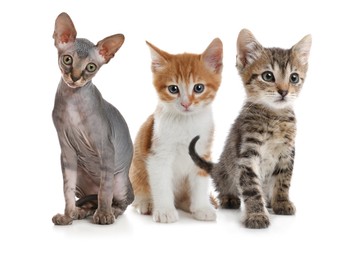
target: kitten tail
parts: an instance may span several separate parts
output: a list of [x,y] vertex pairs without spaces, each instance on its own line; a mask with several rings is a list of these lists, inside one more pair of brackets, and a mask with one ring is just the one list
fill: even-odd
[[197,166],[204,170],[209,174],[211,175],[214,165],[213,163],[207,161],[198,155],[195,149],[195,146],[200,137],[201,136],[197,136],[191,140],[189,147],[189,153],[192,159]]

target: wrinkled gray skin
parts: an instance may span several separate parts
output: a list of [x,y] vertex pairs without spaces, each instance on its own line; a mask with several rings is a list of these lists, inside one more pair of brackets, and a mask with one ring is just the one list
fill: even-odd
[[[93,214],[93,222],[97,224],[111,224],[117,216],[123,213],[134,198],[133,191],[128,175],[133,153],[133,147],[127,124],[118,110],[102,98],[100,93],[91,80],[102,65],[108,62],[122,45],[124,38],[121,34],[111,36],[106,38],[95,45],[85,39],[76,39],[76,31],[70,18],[65,12],[57,16],[54,37],[59,56],[59,66],[62,72],[62,78],[58,86],[52,117],[57,131],[61,149],[61,163],[64,183],[65,209],[64,214],[57,214],[51,219],[55,225],[64,225],[71,224],[74,219],[81,219]],[[97,201],[91,201],[77,207],[75,203],[75,198],[84,198],[97,193]],[[95,71],[88,71],[87,66],[96,65]]]

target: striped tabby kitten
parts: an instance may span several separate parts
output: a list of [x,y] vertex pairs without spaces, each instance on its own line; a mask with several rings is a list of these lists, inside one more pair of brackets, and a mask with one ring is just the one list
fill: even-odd
[[290,49],[270,48],[264,48],[254,37],[250,31],[243,29],[239,34],[237,42],[237,68],[242,79],[246,91],[247,97],[245,104],[231,129],[222,154],[218,163],[214,164],[199,157],[195,150],[195,146],[199,137],[194,138],[191,143],[189,149],[192,158],[198,166],[210,173],[213,178],[222,208],[236,209],[240,208],[240,196],[245,204],[245,216],[244,223],[247,228],[267,228],[270,223],[267,207],[271,207],[276,215],[294,215],[295,207],[289,199],[289,191],[294,161],[296,124],[295,116],[292,106],[300,91],[306,76],[308,59],[311,45],[311,36],[308,35]]
[[212,103],[219,87],[221,79],[222,63],[222,42],[218,39],[214,39],[205,51],[200,55],[186,53],[175,55],[170,54],[159,49],[149,43],[152,59],[153,82],[159,98],[157,108],[141,127],[134,144],[135,149],[130,171],[130,176],[135,194],[135,199],[133,206],[142,214],[152,214],[154,221],[165,223],[176,222],[178,218],[177,208],[190,212],[196,220],[216,220],[216,213],[209,200],[209,177],[206,172],[195,166],[188,153],[187,148],[192,138],[197,135],[201,136],[202,142],[197,146],[197,150],[209,159],[213,132]]

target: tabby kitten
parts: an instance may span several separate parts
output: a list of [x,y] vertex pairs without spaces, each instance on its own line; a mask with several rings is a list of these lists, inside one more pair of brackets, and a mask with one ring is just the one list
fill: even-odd
[[152,60],[153,83],[159,98],[157,108],[141,127],[136,138],[134,146],[135,151],[130,171],[130,176],[135,194],[134,206],[142,214],[152,214],[154,221],[166,223],[174,222],[178,220],[177,208],[192,213],[194,218],[200,220],[215,220],[217,216],[209,198],[209,177],[204,170],[200,170],[191,160],[187,151],[188,144],[195,135],[201,135],[202,141],[197,148],[200,153],[204,154],[205,158],[209,159],[213,133],[212,103],[220,85],[221,78],[223,49],[221,40],[216,37],[201,55],[187,53],[175,55],[170,54],[159,49],[151,44],[147,43],[150,48]]
[[[114,218],[123,213],[129,204],[133,203],[134,195],[128,175],[133,152],[133,146],[127,124],[118,110],[104,99],[92,81],[99,69],[110,60],[122,45],[125,37],[121,34],[109,36],[100,41],[96,45],[86,39],[76,37],[77,33],[73,23],[68,14],[62,13],[56,18],[54,34],[55,45],[58,51],[58,63],[62,76],[56,94],[54,107],[52,115],[57,132],[61,149],[61,162],[64,184],[65,210],[64,214],[57,214],[51,219],[55,225],[64,225],[71,224],[74,219],[81,219],[93,214],[93,222],[97,224],[110,224],[114,222]],[[80,198],[75,204],[75,197]]]
[[199,137],[194,138],[189,147],[189,151],[192,158],[198,166],[210,173],[213,178],[222,208],[239,209],[241,196],[245,206],[245,213],[244,223],[247,228],[267,228],[270,223],[267,207],[272,208],[275,214],[284,215],[295,215],[295,206],[289,199],[289,191],[293,168],[295,151],[295,145],[296,122],[292,104],[299,94],[306,76],[308,59],[311,45],[311,36],[307,35],[290,49],[270,48],[265,48],[258,42],[250,31],[243,29],[239,34],[237,42],[237,68],[242,79],[247,95],[245,104],[231,129],[220,158],[219,163],[213,164],[198,156],[194,148]]

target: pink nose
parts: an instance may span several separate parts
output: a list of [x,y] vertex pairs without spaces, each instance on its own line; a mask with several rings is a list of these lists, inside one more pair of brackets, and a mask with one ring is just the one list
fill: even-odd
[[186,109],[188,109],[190,107],[191,103],[189,102],[181,102],[181,105]]

